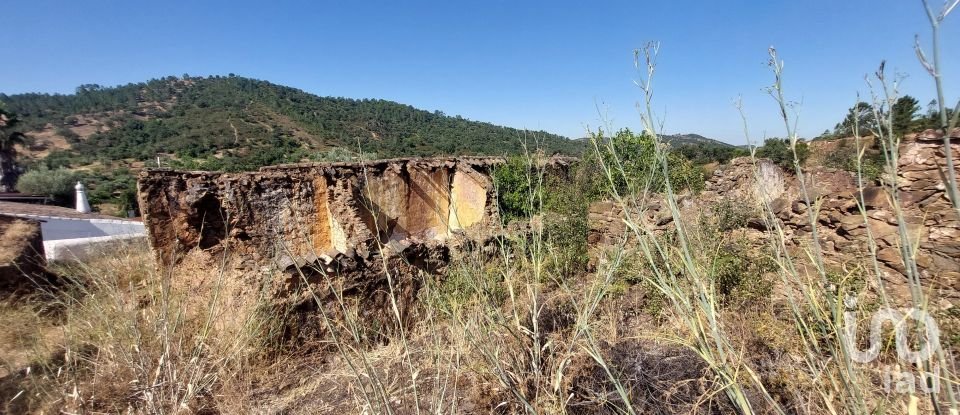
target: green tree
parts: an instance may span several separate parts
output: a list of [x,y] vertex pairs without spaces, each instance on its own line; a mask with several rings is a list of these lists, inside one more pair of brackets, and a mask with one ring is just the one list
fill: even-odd
[[15,145],[24,143],[27,137],[17,129],[18,119],[15,115],[6,111],[4,107],[0,104],[0,192],[7,192],[12,191],[18,177],[20,170],[16,164],[16,154]]
[[[641,191],[647,188],[657,192],[665,190],[666,178],[674,191],[689,189],[697,191],[702,189],[705,179],[702,171],[681,153],[664,148],[658,150],[656,145],[660,145],[655,138],[645,133],[637,135],[628,129],[622,129],[611,137],[605,137],[602,131],[591,138],[597,143],[603,164],[614,169],[612,186],[622,195]],[[666,152],[668,177],[664,177],[661,165],[657,158],[658,151]]]
[[[41,129],[47,124],[61,125],[78,121],[78,114],[97,114],[110,127],[77,141],[56,156],[58,161],[72,166],[123,159],[152,160],[158,153],[214,162],[222,157],[235,160],[221,165],[256,169],[264,163],[299,161],[331,147],[359,148],[386,157],[448,155],[498,155],[522,153],[524,138],[530,147],[539,146],[548,154],[579,155],[586,147],[586,141],[569,139],[542,131],[524,131],[423,110],[391,101],[317,96],[303,91],[258,80],[235,76],[181,79],[173,77],[114,87],[82,85],[71,95],[32,94],[0,95],[0,100],[21,117],[23,132]],[[273,151],[277,141],[291,142],[303,153],[281,159]],[[162,105],[138,106],[138,102],[156,102]],[[260,153],[271,153],[269,158]]]
[[52,170],[41,164],[40,168],[29,170],[22,174],[16,184],[17,190],[24,193],[50,196],[59,205],[69,205],[72,200],[75,184],[77,180],[77,175],[69,170],[61,168]]
[[[757,149],[756,155],[761,158],[768,158],[786,171],[790,172],[794,172],[794,152],[790,147],[790,143],[788,139],[770,138],[765,140],[764,145]],[[796,147],[796,158],[802,166],[809,156],[810,152],[808,144],[803,141],[798,141]]]
[[692,162],[697,165],[702,165],[715,162],[723,164],[728,163],[731,159],[736,157],[745,156],[749,154],[745,149],[728,145],[722,145],[710,143],[692,143],[690,144],[682,144],[674,147],[672,151],[681,154]]
[[527,158],[518,155],[508,158],[505,164],[494,169],[493,178],[497,191],[500,213],[505,222],[518,218],[529,217],[534,211],[539,189],[536,188],[536,179]]
[[[940,128],[940,115],[937,102],[934,98],[927,105],[927,109],[925,114],[919,118],[915,120],[915,125],[914,130],[936,129]],[[953,111],[950,107],[946,109],[948,120],[953,116]]]
[[838,137],[848,137],[854,135],[854,128],[857,123],[861,134],[874,128],[876,123],[873,111],[873,106],[865,102],[859,102],[848,110],[847,114],[843,121],[836,125],[834,134]]
[[812,139],[815,140],[828,140],[834,138],[833,134],[830,129],[825,129],[823,133],[816,137]]
[[901,137],[905,134],[912,132],[914,125],[914,120],[920,108],[918,100],[908,95],[905,95],[896,101],[891,108],[892,118],[893,133]]

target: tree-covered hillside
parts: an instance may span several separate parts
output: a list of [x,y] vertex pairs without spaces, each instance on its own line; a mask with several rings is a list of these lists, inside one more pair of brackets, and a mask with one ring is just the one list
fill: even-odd
[[526,138],[532,146],[535,139],[545,151],[576,155],[582,147],[582,143],[544,132],[528,132],[417,109],[410,106],[383,100],[322,97],[264,81],[234,76],[201,78],[184,76],[159,79],[116,87],[82,85],[71,95],[30,94],[0,95],[9,110],[19,115],[28,138],[46,130],[50,135],[62,138],[68,145],[52,150],[46,158],[48,164],[73,166],[120,160],[153,160],[159,153],[177,161],[209,162],[205,167],[237,170],[271,164],[316,158],[333,148],[363,149],[380,157],[474,154],[502,155],[521,151],[521,141]]
[[522,152],[524,140],[530,149],[539,148],[550,153],[579,155],[586,143],[541,131],[530,132],[423,110],[391,101],[317,96],[301,90],[232,75],[224,77],[169,77],[115,87],[106,87],[94,84],[80,85],[74,94],[0,94],[0,107],[17,117],[16,133],[24,133],[22,143],[17,143],[16,162],[32,173],[65,168],[73,171],[62,176],[85,181],[93,204],[111,205],[118,214],[133,207],[136,171],[156,163],[158,156],[165,167],[229,171],[252,170],[266,165],[307,161],[341,161],[357,158],[361,150],[367,158],[445,155],[502,155]]

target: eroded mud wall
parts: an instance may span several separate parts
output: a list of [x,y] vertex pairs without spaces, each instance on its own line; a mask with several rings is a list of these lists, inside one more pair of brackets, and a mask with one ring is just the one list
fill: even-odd
[[473,170],[459,170],[454,172],[451,186],[450,197],[449,221],[448,225],[451,230],[467,229],[476,224],[482,222],[487,213],[485,209],[487,205],[489,193],[484,190],[489,184],[489,179]]
[[143,172],[139,181],[139,196],[151,245],[163,263],[177,262],[177,256],[193,249],[212,251],[230,250],[260,264],[303,258],[360,253],[364,255],[388,243],[441,243],[454,234],[476,239],[498,224],[494,188],[490,175],[491,167],[503,161],[497,158],[451,158],[386,160],[359,164],[347,163],[275,166],[248,173],[224,173],[154,170]]

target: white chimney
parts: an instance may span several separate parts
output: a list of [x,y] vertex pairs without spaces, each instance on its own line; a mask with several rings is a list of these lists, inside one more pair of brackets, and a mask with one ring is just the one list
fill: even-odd
[[85,188],[83,184],[78,181],[75,187],[76,191],[76,210],[81,213],[90,213],[91,209],[85,192]]

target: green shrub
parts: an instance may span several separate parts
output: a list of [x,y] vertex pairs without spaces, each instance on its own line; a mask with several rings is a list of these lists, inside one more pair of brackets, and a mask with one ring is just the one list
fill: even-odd
[[[591,137],[599,150],[601,160],[596,161],[614,169],[612,184],[609,180],[606,185],[622,195],[638,193],[647,188],[657,192],[665,190],[666,184],[661,164],[657,159],[657,145],[660,145],[655,138],[645,133],[637,134],[628,129],[621,129],[613,137],[605,137],[602,131]],[[667,161],[668,179],[674,191],[689,189],[696,191],[702,190],[705,180],[704,172],[679,152],[668,152]]]
[[728,306],[747,306],[769,297],[772,291],[772,281],[767,276],[778,268],[775,261],[744,241],[734,241],[725,244],[718,249],[712,263],[712,274],[717,293],[722,304]]
[[563,275],[570,275],[584,269],[588,261],[587,251],[588,251],[587,241],[589,226],[587,217],[590,204],[602,197],[602,188],[599,184],[599,174],[593,171],[594,165],[587,162],[578,162],[571,166],[565,172],[558,169],[548,171],[544,177],[544,190],[542,194],[544,217],[545,236],[552,250],[554,270]]
[[772,282],[768,275],[777,270],[776,263],[764,244],[747,240],[743,234],[736,231],[747,227],[750,219],[757,216],[752,209],[729,199],[723,199],[712,206],[710,214],[700,215],[696,235],[696,244],[698,251],[706,253],[703,262],[709,266],[707,275],[711,276],[716,294],[722,306],[744,306],[756,303],[760,299],[767,298],[772,290]]
[[743,148],[734,146],[711,143],[690,143],[686,144],[681,144],[673,148],[672,150],[681,154],[696,165],[703,165],[716,162],[717,163],[725,164],[735,157],[748,156],[749,152]]
[[499,307],[510,296],[501,275],[496,269],[468,267],[453,267],[437,285],[432,286],[424,300],[429,307],[449,315],[453,315],[456,308],[479,301],[490,307]]
[[502,219],[506,222],[520,218],[529,218],[534,212],[535,202],[538,198],[536,194],[539,190],[535,182],[536,178],[531,170],[529,161],[523,156],[512,156],[502,165],[493,170],[493,180],[497,190],[499,208]]
[[[790,172],[794,172],[794,157],[793,150],[791,150],[789,140],[783,139],[772,138],[765,141],[763,146],[758,148],[756,156],[769,159],[778,165],[786,171]],[[798,141],[796,145],[796,157],[802,167],[810,153],[809,147],[807,143],[803,141]]]
[[586,242],[588,230],[587,214],[590,203],[598,199],[603,194],[599,183],[599,172],[595,171],[596,165],[585,161],[575,163],[567,168],[548,166],[542,171],[536,170],[528,160],[520,156],[508,158],[506,163],[494,169],[493,177],[498,193],[498,204],[502,218],[505,222],[540,215],[543,225],[543,236],[551,255],[550,269],[560,275],[570,275],[583,269],[587,262],[587,246]]
[[118,168],[111,170],[99,170],[89,173],[86,178],[89,189],[88,194],[91,205],[97,205],[105,203],[115,204],[117,208],[121,213],[131,210],[138,211],[138,205],[136,195],[136,178],[130,170],[125,168]]
[[705,186],[706,178],[704,170],[687,159],[682,155],[676,152],[670,152],[667,158],[670,182],[674,191],[691,190],[695,192],[701,192]]
[[[857,148],[848,144],[847,140],[841,140],[836,149],[824,158],[824,165],[828,167],[840,169],[855,173],[857,172]],[[885,166],[886,162],[883,153],[874,149],[868,149],[861,160],[861,164],[860,168],[864,177],[871,180],[879,179],[885,171]]]
[[588,261],[587,247],[587,238],[588,226],[586,214],[574,213],[566,215],[561,215],[553,213],[549,213],[544,216],[544,235],[550,254],[550,270],[558,275],[567,276],[575,275],[584,269]]
[[729,199],[724,199],[714,206],[714,217],[716,221],[715,225],[721,232],[739,229],[746,227],[751,215],[749,209],[742,205],[734,202]]
[[[610,296],[620,296],[626,293],[633,287],[638,290],[642,298],[641,311],[654,318],[660,318],[666,305],[667,297],[654,283],[655,279],[646,263],[646,259],[641,252],[633,248],[615,247],[616,250],[623,250],[620,262],[616,268],[612,270],[613,278],[610,287]],[[608,251],[608,257],[617,253]],[[601,274],[604,270],[600,270],[597,274]],[[667,261],[664,257],[660,261]]]
[[[311,155],[310,159],[314,161],[323,162],[352,162],[361,160],[361,156],[360,154],[357,154],[344,147],[334,147],[322,152]],[[378,158],[377,153],[363,153],[362,158],[364,160],[374,160]]]
[[70,129],[66,127],[62,127],[57,129],[56,133],[64,138],[67,142],[72,143],[76,143],[80,141],[80,136],[76,133]]
[[[596,153],[589,153],[582,160],[564,168],[546,166],[542,172],[529,159],[522,156],[511,157],[502,165],[495,168],[492,175],[497,190],[500,213],[504,222],[541,215],[544,232],[543,236],[551,253],[551,271],[564,276],[572,275],[584,269],[588,261],[586,240],[589,229],[587,215],[590,204],[606,195],[611,182],[604,177]],[[600,155],[609,166],[616,156],[624,167],[624,174],[614,175],[614,184],[621,195],[633,189],[639,190],[648,183],[656,191],[663,191],[666,184],[656,161],[656,142],[651,136],[634,134],[625,128],[610,138],[604,138],[601,133],[593,138],[602,142]],[[667,153],[670,183],[675,191],[686,189],[702,190],[705,180],[704,171],[677,152]]]
[[72,200],[75,185],[79,177],[73,172],[69,170],[61,168],[51,170],[43,164],[36,168],[28,171],[20,176],[16,186],[17,190],[23,193],[51,196],[58,205],[68,205]]

